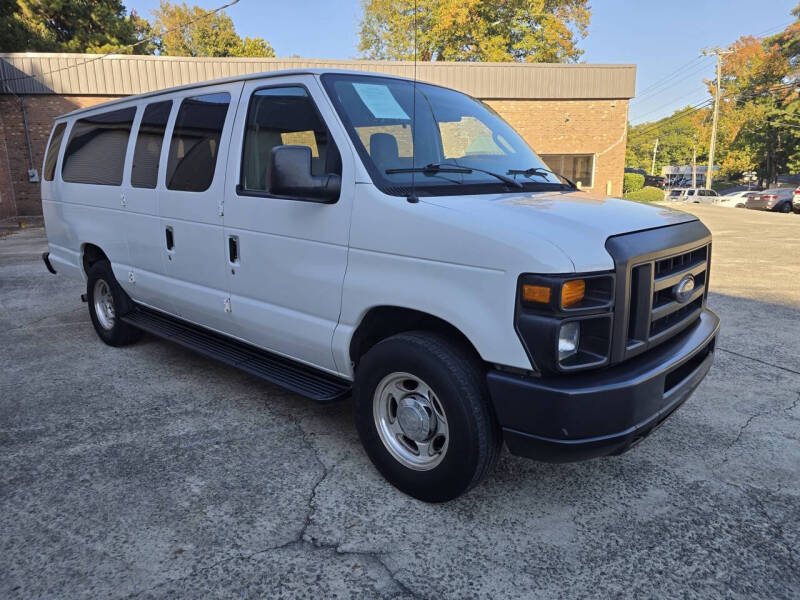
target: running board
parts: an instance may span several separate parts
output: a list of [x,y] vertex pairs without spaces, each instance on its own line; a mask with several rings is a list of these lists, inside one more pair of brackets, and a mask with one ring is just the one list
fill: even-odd
[[213,358],[318,402],[330,402],[342,399],[349,395],[351,390],[351,382],[316,370],[288,359],[154,311],[142,307],[138,308],[122,317],[122,321],[154,335],[161,337],[204,355]]

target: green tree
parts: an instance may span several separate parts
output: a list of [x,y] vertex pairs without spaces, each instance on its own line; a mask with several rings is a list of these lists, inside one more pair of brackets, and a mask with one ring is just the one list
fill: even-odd
[[203,17],[207,11],[197,6],[189,6],[185,3],[171,3],[167,0],[162,0],[158,9],[153,11],[153,29],[159,33],[159,49],[161,54],[176,56],[208,56],[212,57],[241,56],[274,57],[275,53],[270,44],[261,38],[241,38],[235,31],[232,19],[223,11]]
[[[416,0],[416,57],[423,61],[501,61],[562,62],[577,61],[584,52],[578,48],[578,39],[586,36],[591,14],[588,0]],[[414,0],[363,0],[359,50],[366,59],[412,60],[415,56],[414,13]]]
[[700,134],[700,123],[704,119],[708,109],[699,112],[688,106],[658,121],[643,123],[630,127],[626,152],[626,166],[646,169],[649,174],[651,168],[653,148],[657,137],[659,142],[655,173],[659,174],[662,166],[691,164],[692,152],[696,147],[698,164],[702,164],[702,159],[707,153],[707,138]]
[[0,23],[3,33],[0,37],[0,50],[5,51],[101,52],[129,52],[127,46],[137,41],[142,23],[134,14],[127,16],[122,0],[5,0],[0,8]]

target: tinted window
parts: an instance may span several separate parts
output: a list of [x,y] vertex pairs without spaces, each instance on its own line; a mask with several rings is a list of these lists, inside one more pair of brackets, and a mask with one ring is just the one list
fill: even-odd
[[58,156],[66,125],[65,123],[58,123],[55,127],[52,134],[50,143],[47,152],[45,160],[44,172],[45,180],[49,181],[53,181]]
[[213,180],[218,154],[221,135],[230,102],[230,95],[226,92],[185,98],[181,103],[175,123],[170,144],[166,181],[168,189],[199,192],[209,188]]
[[131,183],[132,187],[155,188],[157,182],[162,145],[166,126],[172,106],[172,101],[164,101],[147,105],[140,124],[137,136],[131,175]]
[[131,107],[79,119],[73,126],[65,153],[62,168],[62,179],[69,182],[105,185],[121,185],[127,145],[136,108]]
[[252,95],[249,106],[243,149],[241,182],[244,189],[256,191],[268,191],[266,174],[272,149],[281,145],[302,145],[310,148],[312,157],[312,174],[341,173],[341,165],[338,151],[306,90],[300,86],[256,90]]

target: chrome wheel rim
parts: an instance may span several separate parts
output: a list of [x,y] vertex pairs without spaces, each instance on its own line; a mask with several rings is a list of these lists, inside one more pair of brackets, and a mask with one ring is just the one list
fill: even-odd
[[388,375],[382,379],[376,388],[373,401],[373,410],[375,426],[384,445],[393,457],[408,468],[421,471],[433,469],[444,459],[449,445],[449,432],[447,418],[441,403],[431,388],[421,379],[411,374],[403,372],[396,372]]
[[108,330],[113,329],[115,321],[115,314],[113,298],[109,284],[104,279],[99,279],[94,283],[93,295],[94,307],[96,316],[99,323],[103,329]]

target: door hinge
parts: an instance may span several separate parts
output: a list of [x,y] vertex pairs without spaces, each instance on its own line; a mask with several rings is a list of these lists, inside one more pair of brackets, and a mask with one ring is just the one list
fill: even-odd
[[124,209],[127,205],[127,203],[125,194],[121,194],[121,205]]
[[226,298],[224,301],[224,310],[227,314],[232,312],[231,302],[230,298]]
[[218,200],[218,215],[223,217],[224,213],[224,200]]
[[130,283],[135,283],[135,276],[133,271],[129,271],[128,279]]

